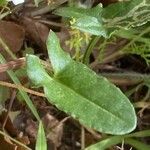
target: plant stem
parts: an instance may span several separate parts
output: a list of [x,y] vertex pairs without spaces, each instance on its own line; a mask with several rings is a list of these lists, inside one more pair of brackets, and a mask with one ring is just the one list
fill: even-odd
[[33,11],[32,11],[30,15],[33,17],[35,16],[44,14],[49,12],[57,8],[64,3],[68,1],[69,0],[57,0],[55,3],[50,5],[46,6],[43,8]]
[[143,143],[137,140],[131,138],[127,138],[126,140],[125,138],[125,143],[129,144],[136,148],[138,150],[150,150],[150,146]]
[[102,73],[100,74],[108,78],[113,79],[121,79],[119,80],[123,79],[127,79],[133,81],[137,83],[144,81],[150,80],[150,74],[143,74],[132,72],[128,72],[124,73]]
[[11,57],[14,59],[16,59],[16,57],[5,43],[0,36],[0,43],[4,49],[10,56]]
[[125,46],[121,49],[123,51],[136,41],[138,40],[136,39],[138,39],[145,34],[150,31],[150,27],[148,27],[144,30],[138,35],[134,38]]
[[141,32],[141,33],[131,40],[128,44],[118,51],[117,51],[111,55],[104,59],[103,59],[102,63],[106,63],[112,60],[116,57],[120,57],[128,52],[125,51],[125,50],[136,41],[137,41],[137,38],[138,40],[141,36],[150,31],[150,27],[147,28]]
[[112,136],[105,139],[99,142],[98,143],[91,146],[85,149],[86,150],[94,150],[92,149],[97,150],[104,150],[114,145],[122,142],[122,140],[132,137],[149,137],[150,135],[150,130],[143,130],[145,131],[141,131],[125,135],[116,136]]
[[22,143],[16,140],[5,133],[1,131],[0,130],[0,134],[4,136],[5,137],[6,137],[15,143],[23,147],[27,150],[31,150],[31,149]]
[[96,36],[94,36],[91,41],[89,45],[84,54],[83,59],[83,63],[87,65],[89,64],[89,58],[92,52],[94,47],[98,41],[100,37]]
[[40,92],[35,91],[27,88],[23,86],[18,84],[14,84],[3,81],[0,81],[0,85],[11,88],[18,89],[19,91],[19,89],[27,93],[29,93],[33,95],[35,95],[41,97],[45,97],[45,94]]
[[[38,121],[40,121],[40,118],[38,114],[36,109],[31,100],[27,94],[27,93],[22,90],[23,89],[18,89],[21,95],[24,99],[30,109]],[[14,83],[17,84],[21,85],[21,84],[19,80],[12,70],[8,70],[7,72]],[[6,63],[6,61],[2,55],[0,53],[0,63]]]

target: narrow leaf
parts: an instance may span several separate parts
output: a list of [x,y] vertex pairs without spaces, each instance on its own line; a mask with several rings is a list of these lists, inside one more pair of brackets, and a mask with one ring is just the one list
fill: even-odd
[[[40,118],[38,114],[36,109],[31,100],[27,94],[27,93],[20,89],[19,90],[20,95],[24,98],[24,99],[26,103],[34,115],[39,122]],[[12,70],[8,70],[7,72],[12,80],[15,84],[21,84],[19,80],[15,74]],[[2,55],[0,53],[0,63],[6,63],[6,61]]]
[[[120,136],[112,136],[105,139],[101,141],[86,148],[85,150],[105,150],[111,147],[111,146],[121,143],[124,139],[126,143],[128,143],[136,147],[136,144],[133,143],[131,144],[130,139],[132,137],[149,137],[150,135],[150,130],[143,130],[145,131],[141,131],[133,133]],[[147,148],[147,145],[146,146]]]
[[47,150],[47,144],[44,130],[42,122],[40,120],[39,126],[37,138],[36,145],[36,150]]

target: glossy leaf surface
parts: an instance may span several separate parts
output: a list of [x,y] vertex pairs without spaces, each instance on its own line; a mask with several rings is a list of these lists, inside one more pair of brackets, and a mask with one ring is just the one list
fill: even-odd
[[132,105],[129,101],[127,97],[115,86],[109,82],[105,77],[99,76],[85,65],[81,63],[76,62],[72,60],[70,56],[62,50],[59,44],[59,41],[54,32],[51,32],[48,38],[47,44],[49,56],[54,72],[54,76],[50,77],[43,68],[38,57],[31,55],[27,55],[27,69],[28,75],[32,81],[36,84],[43,86],[45,94],[49,101],[51,103],[55,104],[59,109],[64,111],[80,121],[83,124],[87,126],[95,129],[102,132],[113,134],[123,134],[131,132],[136,126],[136,117],[134,109]]

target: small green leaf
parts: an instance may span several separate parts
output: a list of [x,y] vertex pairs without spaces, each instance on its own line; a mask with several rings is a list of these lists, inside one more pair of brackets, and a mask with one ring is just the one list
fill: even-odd
[[119,135],[131,132],[136,126],[136,117],[134,109],[132,105],[127,98],[117,87],[112,84],[105,78],[101,76],[95,75],[97,74],[88,68],[88,67],[81,63],[76,62],[70,58],[70,56],[63,51],[59,45],[59,41],[54,32],[50,32],[47,43],[48,51],[51,63],[54,70],[54,78],[50,77],[43,68],[38,57],[31,55],[27,55],[27,70],[29,78],[35,83],[40,85],[44,87],[44,91],[46,96],[50,102],[56,105],[59,109],[64,111],[69,114],[73,117],[78,119],[83,124],[90,127],[102,132]]
[[61,16],[66,17],[75,18],[75,23],[72,24],[72,26],[82,31],[90,33],[90,34],[99,35],[106,37],[107,37],[107,33],[105,29],[102,24],[102,20],[101,15],[103,9],[101,4],[100,4],[95,7],[87,9],[82,8],[70,7],[65,7],[57,9],[54,13]]
[[37,137],[36,146],[36,150],[47,150],[47,144],[44,130],[42,122],[40,120],[39,127]]
[[108,37],[107,34],[107,32],[103,26],[98,20],[98,19],[94,17],[86,16],[87,17],[78,18],[73,25],[73,27],[74,27],[80,30],[91,34],[106,37],[104,38]]
[[100,19],[100,15],[102,11],[102,5],[100,4],[95,7],[91,8],[84,9],[86,8],[69,7],[63,7],[56,9],[53,13],[64,17],[75,18],[80,18],[88,16],[95,17]]

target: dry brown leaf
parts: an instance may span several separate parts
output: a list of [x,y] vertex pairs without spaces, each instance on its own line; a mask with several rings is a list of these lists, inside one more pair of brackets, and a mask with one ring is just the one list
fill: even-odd
[[43,123],[45,126],[46,131],[47,139],[53,142],[56,147],[59,147],[61,145],[61,141],[63,132],[63,123],[59,122],[56,118],[48,113],[42,118],[43,122]]
[[49,32],[49,28],[45,25],[37,21],[27,17],[23,17],[25,18],[22,18],[22,23],[25,28],[26,31],[26,35],[28,39],[29,39],[35,43],[43,50],[46,52],[46,42]]
[[[23,26],[21,26],[9,21],[2,21],[1,19],[0,24],[0,36],[4,41],[13,53],[15,53],[19,51],[23,43],[24,38],[25,36],[25,32],[23,28],[21,27]],[[0,51],[1,53],[3,49],[4,52],[4,50],[0,44]]]

